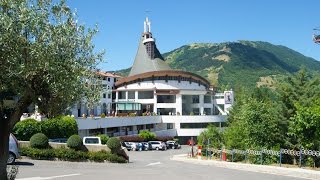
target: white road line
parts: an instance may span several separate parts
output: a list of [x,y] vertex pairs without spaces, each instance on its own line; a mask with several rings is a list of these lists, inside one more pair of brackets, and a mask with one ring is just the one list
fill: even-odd
[[156,163],[151,163],[145,166],[152,166],[161,164],[161,162],[154,162]]
[[82,174],[69,174],[67,175],[52,176],[50,177],[37,177],[23,178],[15,179],[18,180],[47,180],[59,178],[73,176],[77,176]]

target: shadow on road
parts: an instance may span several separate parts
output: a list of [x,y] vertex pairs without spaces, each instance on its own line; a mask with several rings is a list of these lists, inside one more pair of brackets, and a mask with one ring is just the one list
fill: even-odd
[[34,164],[30,162],[21,161],[17,161],[14,165],[21,166],[34,166]]

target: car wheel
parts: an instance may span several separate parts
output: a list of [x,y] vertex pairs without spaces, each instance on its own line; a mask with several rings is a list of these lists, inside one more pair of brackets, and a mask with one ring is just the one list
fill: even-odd
[[175,146],[172,146],[172,149],[175,149]]
[[156,147],[157,152],[159,149],[159,147]]
[[11,152],[10,152],[8,157],[7,164],[13,164],[14,163],[16,158],[14,154]]

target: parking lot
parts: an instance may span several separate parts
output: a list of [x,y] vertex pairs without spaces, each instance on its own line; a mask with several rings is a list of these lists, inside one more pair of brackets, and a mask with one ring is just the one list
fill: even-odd
[[218,167],[193,164],[170,160],[170,157],[177,154],[184,154],[188,152],[191,147],[183,145],[181,149],[169,149],[165,151],[132,151],[128,152],[130,159],[130,163],[126,164],[100,163],[76,162],[52,161],[43,161],[23,159],[18,164],[20,165],[17,180],[40,180],[44,179],[85,180],[92,179],[96,180],[111,179],[122,179],[127,178],[131,179],[160,180],[169,178],[171,179],[196,180],[205,180],[209,179],[222,180],[232,180],[230,179],[249,180],[297,180],[300,178],[296,178],[259,173],[243,171]]

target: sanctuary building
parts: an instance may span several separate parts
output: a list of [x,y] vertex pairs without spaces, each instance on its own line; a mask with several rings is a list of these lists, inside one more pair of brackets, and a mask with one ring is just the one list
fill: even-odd
[[[133,135],[138,134],[140,130],[149,130],[160,136],[177,136],[183,141],[193,136],[197,136],[206,128],[208,124],[214,124],[219,127],[223,127],[228,113],[228,109],[233,105],[233,91],[226,91],[222,93],[216,93],[215,90],[205,78],[193,73],[171,69],[162,56],[156,46],[156,41],[151,32],[151,24],[147,17],[144,23],[144,30],[140,37],[137,53],[132,67],[128,77],[122,77],[108,73],[101,73],[99,74],[109,81],[105,82],[107,88],[102,93],[101,104],[97,106],[93,112],[95,116],[90,119],[81,117],[82,114],[89,114],[84,104],[79,103],[73,110],[73,114],[77,119],[79,130],[79,135],[84,136],[93,135],[99,133],[106,134],[109,136],[116,136]],[[104,113],[106,117],[99,116]]]

